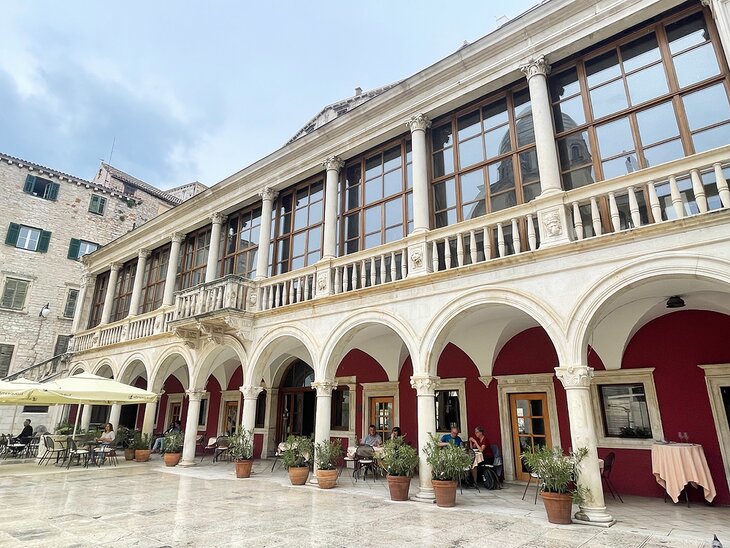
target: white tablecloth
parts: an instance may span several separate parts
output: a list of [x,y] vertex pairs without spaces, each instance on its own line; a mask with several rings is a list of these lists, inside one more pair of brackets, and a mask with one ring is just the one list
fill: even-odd
[[652,471],[658,482],[672,499],[676,503],[682,490],[687,483],[703,487],[705,499],[711,503],[717,494],[715,488],[702,446],[698,444],[680,443],[652,444]]

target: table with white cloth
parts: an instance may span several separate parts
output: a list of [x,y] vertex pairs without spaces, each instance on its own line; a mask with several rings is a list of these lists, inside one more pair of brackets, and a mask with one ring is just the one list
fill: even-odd
[[715,488],[702,446],[698,444],[682,443],[674,443],[660,444],[653,444],[651,449],[652,459],[652,471],[658,483],[663,487],[674,502],[678,502],[679,496],[687,483],[695,487],[702,486],[704,493],[704,498],[711,503],[717,494]]

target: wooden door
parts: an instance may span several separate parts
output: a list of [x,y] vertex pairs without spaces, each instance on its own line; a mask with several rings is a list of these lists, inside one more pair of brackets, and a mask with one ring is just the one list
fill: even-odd
[[549,428],[549,417],[546,393],[529,393],[527,394],[510,394],[510,408],[512,428],[513,449],[515,457],[515,477],[526,482],[529,478],[529,472],[522,461],[521,456],[526,450],[539,446],[550,447]]
[[170,402],[170,411],[169,422],[170,426],[174,421],[180,421],[181,419],[182,406],[182,402]]
[[[374,397],[370,399],[370,420],[369,424],[374,424],[376,428],[376,432],[380,435],[383,441],[389,438],[393,427],[394,397]],[[367,434],[364,431],[363,437]]]
[[239,405],[238,401],[226,401],[225,404],[223,417],[223,421],[221,429],[224,435],[230,435],[234,434],[237,428],[238,424]]

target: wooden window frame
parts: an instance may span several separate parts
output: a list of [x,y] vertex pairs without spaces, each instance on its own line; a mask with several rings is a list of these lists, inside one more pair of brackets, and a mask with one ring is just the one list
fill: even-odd
[[110,275],[110,270],[96,276],[90,311],[88,326],[89,329],[93,328],[99,325],[101,321],[101,317]]
[[[102,216],[105,214],[107,202],[107,198],[103,196],[96,194],[91,194],[88,210],[91,214]],[[94,198],[96,198],[99,205],[100,206],[95,209],[92,208],[94,203]]]
[[[219,258],[218,270],[219,276],[234,274],[253,279],[256,274],[256,258],[258,254],[258,242],[249,241],[247,246],[241,247],[241,233],[242,221],[252,223],[246,231],[252,231],[258,227],[260,241],[262,203],[258,202],[229,214],[224,228],[221,232],[221,240],[219,244]],[[243,271],[238,271],[239,257],[255,253],[253,261],[247,260],[245,264],[251,266]],[[231,238],[235,241],[235,249],[228,253],[228,243]],[[232,221],[236,221],[236,228],[233,234],[230,233]],[[253,224],[258,213],[258,224]]]
[[[169,268],[169,257],[171,245],[167,244],[152,251],[149,258],[146,263],[143,278],[141,310],[144,313],[155,310],[161,306],[164,294],[164,286],[166,278],[167,269]],[[158,293],[159,286],[162,286],[162,290]]]
[[110,322],[120,321],[128,316],[134,284],[138,259],[136,258],[123,264],[118,274],[116,286],[114,289],[114,294],[110,319]]
[[[204,283],[207,266],[207,252],[211,244],[211,235],[212,225],[209,224],[187,235],[181,246],[180,256],[177,273],[176,282],[176,287],[178,290],[185,289]],[[205,258],[201,264],[196,264],[195,259],[198,253],[206,249]],[[191,283],[197,274],[200,278],[196,284]],[[207,242],[205,245],[200,246],[200,236]]]
[[[348,161],[340,173],[339,185],[338,222],[338,248],[340,256],[385,244],[385,234],[388,229],[395,228],[399,225],[392,225],[386,226],[385,211],[385,204],[397,199],[401,199],[402,219],[402,239],[410,233],[409,226],[413,224],[413,219],[409,217],[409,202],[412,206],[412,195],[413,189],[411,136],[405,135],[384,144]],[[384,153],[396,147],[400,147],[401,162],[399,167],[387,171],[383,170],[379,177],[384,185],[384,176],[401,168],[402,173],[401,188],[399,192],[386,196],[374,201],[366,203],[365,185],[366,181],[366,163],[378,155],[381,159],[381,165],[384,166]],[[380,243],[375,246],[366,247],[365,242],[367,237],[377,232],[365,234],[365,211],[376,207],[380,207],[381,220],[380,227]],[[359,166],[360,175],[358,197],[358,205],[347,210],[348,194],[347,175],[348,171]],[[358,215],[358,234],[356,238],[346,239],[347,219],[356,214]],[[357,250],[348,250],[348,244],[357,240]]]
[[[19,276],[8,275],[3,278],[2,291],[0,294],[0,310],[16,312],[26,312],[27,310],[28,299],[32,286],[32,280]],[[23,300],[20,307],[12,306],[15,302],[15,296],[10,306],[2,306],[9,281],[24,283],[26,285]]]
[[[79,306],[78,299],[80,293],[80,289],[73,287],[69,287],[66,292],[63,309],[62,312],[61,317],[67,319],[72,319],[75,315],[77,307]],[[69,306],[69,303],[72,292],[75,292],[74,304],[70,314],[67,314]]]
[[14,344],[4,342],[0,342],[0,347],[10,348],[10,356],[7,365],[7,370],[3,371],[0,367],[0,377],[6,377],[12,369],[12,365],[15,354],[16,345]]
[[[23,188],[23,192],[32,196],[51,201],[56,201],[60,185],[48,179],[34,175],[28,173]],[[36,185],[41,182],[44,185],[40,191],[36,191]]]

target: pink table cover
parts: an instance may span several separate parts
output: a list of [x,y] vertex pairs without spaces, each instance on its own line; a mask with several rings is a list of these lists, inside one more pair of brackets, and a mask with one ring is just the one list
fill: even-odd
[[702,486],[705,498],[710,503],[716,496],[715,488],[702,446],[698,444],[678,443],[669,444],[652,444],[652,471],[658,482],[672,499],[676,503],[682,490],[687,483],[691,483],[694,487]]

